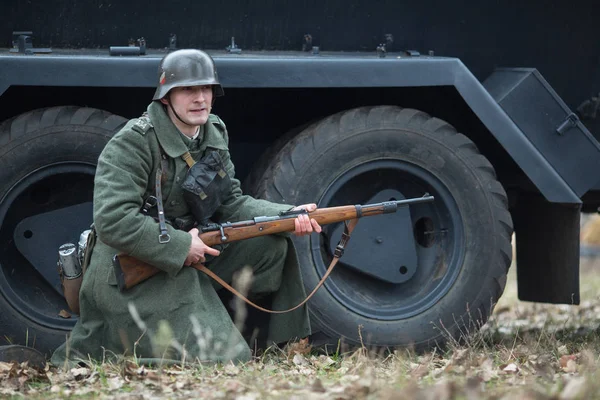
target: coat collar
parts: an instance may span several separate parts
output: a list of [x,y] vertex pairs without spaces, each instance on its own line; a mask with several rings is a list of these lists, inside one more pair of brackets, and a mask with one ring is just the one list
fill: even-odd
[[[148,106],[147,111],[159,142],[167,155],[172,158],[176,158],[181,156],[189,150],[186,142],[181,133],[174,124],[169,117],[161,103],[157,101],[154,101]],[[218,149],[227,150],[227,146],[221,133],[215,128],[211,122],[214,119],[210,118],[206,125],[200,126],[200,137],[203,137],[201,148],[202,147],[210,146]]]

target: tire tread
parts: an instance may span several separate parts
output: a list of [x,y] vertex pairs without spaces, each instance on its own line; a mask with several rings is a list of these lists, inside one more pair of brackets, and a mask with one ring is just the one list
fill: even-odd
[[[303,171],[311,166],[311,158],[318,157],[323,150],[365,129],[381,129],[390,127],[422,132],[445,146],[454,150],[456,155],[469,165],[477,176],[482,190],[487,193],[488,201],[493,217],[496,245],[496,251],[487,284],[473,301],[481,315],[482,323],[489,317],[495,303],[503,292],[506,284],[506,277],[512,261],[512,252],[511,237],[513,230],[513,224],[508,207],[508,200],[506,192],[498,180],[493,165],[479,151],[475,143],[448,123],[419,110],[394,106],[372,106],[344,111],[330,116],[313,124],[283,144],[280,140],[277,145],[278,151],[270,153],[275,156],[261,166],[260,179],[254,192],[255,196],[274,201],[284,201],[294,197],[295,186],[289,183],[272,179],[273,174],[281,178],[289,173],[302,175]],[[317,324],[327,331],[323,316],[316,312],[312,311]],[[430,343],[414,343],[418,347],[428,347]],[[466,328],[458,326],[454,327],[459,331]],[[441,336],[435,340],[443,340]]]

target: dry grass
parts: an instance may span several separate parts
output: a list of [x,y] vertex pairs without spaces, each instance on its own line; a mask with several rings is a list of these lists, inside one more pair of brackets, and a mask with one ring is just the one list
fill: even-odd
[[444,352],[417,354],[409,350],[398,350],[390,354],[373,353],[365,347],[347,354],[319,354],[303,343],[297,343],[284,350],[271,349],[254,361],[243,365],[176,367],[154,369],[136,365],[131,359],[115,364],[94,364],[64,372],[51,367],[39,371],[24,364],[0,363],[0,397],[55,398],[144,398],[271,399],[477,399],[482,398],[505,399],[571,399],[600,398],[600,341],[598,337],[600,321],[600,259],[582,259],[582,303],[579,307],[519,302],[516,297],[516,284],[514,267],[511,272],[505,293],[488,324],[481,331],[466,338],[466,344],[453,344]]

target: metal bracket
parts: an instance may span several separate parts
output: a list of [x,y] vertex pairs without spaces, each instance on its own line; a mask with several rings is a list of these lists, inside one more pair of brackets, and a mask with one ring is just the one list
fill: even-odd
[[566,118],[556,129],[557,134],[561,135],[561,136],[565,134],[568,130],[576,126],[579,119],[576,114],[572,113],[570,113]]
[[151,208],[155,207],[157,204],[157,198],[154,196],[149,196],[145,201],[143,206],[142,207],[142,212],[145,214],[147,214]]
[[308,33],[303,36],[303,40],[302,51],[304,52],[308,52],[312,50],[312,35]]
[[384,38],[384,43],[380,43],[376,48],[377,55],[381,58],[385,58],[387,53],[387,52],[392,45],[394,41],[394,38],[392,34],[389,33],[384,35],[383,40]]
[[34,48],[32,43],[32,39],[33,31],[12,31],[13,38],[13,42],[12,40],[13,48],[8,51],[15,53],[29,54],[42,53],[52,53],[52,50],[49,48]]
[[169,37],[169,50],[176,50],[177,48],[177,37],[175,33],[171,33]]
[[231,39],[231,43],[230,46],[227,46],[226,49],[229,53],[236,54],[240,54],[242,50],[235,44],[235,39],[232,35]]
[[158,240],[160,244],[165,244],[170,242],[170,235],[167,233],[163,233],[165,234],[159,234]]

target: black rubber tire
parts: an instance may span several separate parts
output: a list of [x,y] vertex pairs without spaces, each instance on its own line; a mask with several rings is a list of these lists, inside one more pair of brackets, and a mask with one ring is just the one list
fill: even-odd
[[[24,213],[18,208],[22,202],[18,198],[9,200],[17,189],[27,191],[25,178],[46,170],[51,179],[59,179],[67,175],[60,175],[66,165],[89,169],[89,173],[82,174],[86,189],[86,202],[92,202],[93,174],[99,154],[109,140],[128,120],[101,110],[71,106],[63,106],[34,110],[3,122],[0,127],[0,231],[9,238],[19,220],[15,216]],[[8,245],[3,244],[0,251],[0,344],[6,343],[25,345],[35,348],[48,356],[60,343],[64,342],[66,334],[72,327],[77,319],[61,319],[57,314],[63,309],[68,309],[64,300],[23,257],[15,256],[16,251]],[[40,297],[45,299],[43,310],[33,305],[37,303],[31,299]],[[47,255],[54,260],[58,257],[55,252]],[[37,210],[26,210],[24,214],[35,214]],[[64,199],[73,198],[73,194],[64,194]],[[59,196],[49,188],[50,196]],[[12,271],[21,271],[16,276]],[[29,303],[30,308],[21,306]],[[76,191],[79,187],[70,187]],[[36,315],[44,315],[37,319]],[[60,202],[54,206],[61,206]]]
[[262,179],[265,172],[272,164],[272,160],[281,149],[291,140],[310,125],[312,123],[306,123],[288,130],[285,134],[282,135],[263,152],[253,166],[247,177],[244,180],[242,184],[242,189],[244,193],[255,193],[257,187]]
[[[335,341],[340,338],[352,345],[395,346],[422,349],[460,339],[480,328],[487,320],[504,289],[512,256],[511,241],[513,227],[505,191],[497,180],[492,165],[478,151],[474,143],[447,123],[417,110],[388,106],[378,106],[353,109],[330,116],[310,126],[281,148],[268,168],[264,168],[253,195],[273,201],[291,204],[318,202],[320,207],[331,206],[323,203],[324,195],[355,168],[383,160],[398,170],[398,179],[409,190],[414,183],[414,194],[430,185],[436,200],[434,204],[418,206],[446,221],[453,221],[456,233],[437,239],[441,255],[426,261],[419,258],[419,269],[437,271],[426,279],[440,281],[430,303],[409,313],[398,307],[397,317],[378,318],[377,284],[365,289],[363,297],[369,312],[358,312],[344,301],[344,296],[335,294],[332,288],[361,276],[345,274],[342,264],[330,277],[331,281],[318,291],[309,304],[313,331],[318,331]],[[323,253],[323,237],[314,234],[309,238],[294,238],[307,291],[314,288],[329,260]],[[421,300],[402,291],[403,284],[380,286],[407,304]],[[438,278],[437,273],[444,262],[445,274]],[[386,298],[388,306],[397,300]],[[364,193],[354,193],[359,199]],[[356,192],[365,189],[357,186]],[[367,285],[361,281],[355,285]]]

